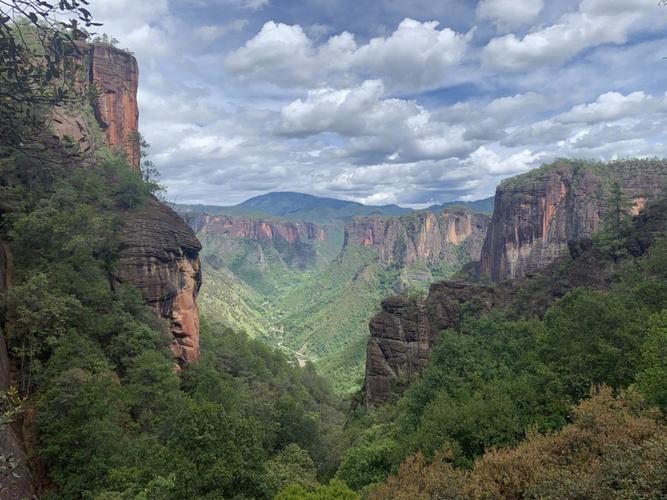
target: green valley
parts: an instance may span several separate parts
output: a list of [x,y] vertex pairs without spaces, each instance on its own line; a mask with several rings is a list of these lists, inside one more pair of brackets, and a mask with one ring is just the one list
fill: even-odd
[[[478,257],[481,228],[470,228],[474,234],[462,236],[478,242],[471,246],[448,241],[444,228],[449,221],[422,211],[396,216],[394,207],[371,207],[339,201],[323,200],[319,208],[315,197],[307,197],[308,204],[304,209],[302,195],[297,196],[290,210],[286,194],[282,194],[281,215],[257,214],[254,210],[265,205],[256,199],[248,215],[231,215],[243,211],[244,204],[234,207],[176,207],[190,222],[202,244],[202,263],[205,277],[199,301],[203,314],[280,349],[301,362],[312,361],[322,375],[331,380],[338,391],[348,394],[360,388],[363,378],[368,322],[376,312],[383,297],[396,293],[425,294],[433,281],[447,278],[469,261]],[[439,209],[454,218],[471,216],[473,212],[465,207]],[[393,243],[364,241],[367,231],[376,238],[399,235]],[[410,258],[388,255],[409,244]],[[295,242],[287,240],[308,225],[318,235],[302,233]],[[290,214],[303,215],[305,209],[315,222],[301,220]],[[476,213],[477,222],[484,227],[486,216]],[[419,238],[431,245],[429,249],[419,247]],[[447,258],[434,258],[428,251],[436,252],[435,257],[446,251]],[[362,214],[387,211],[391,214],[366,216]],[[340,218],[331,218],[333,210]],[[356,217],[348,216],[356,210]]]

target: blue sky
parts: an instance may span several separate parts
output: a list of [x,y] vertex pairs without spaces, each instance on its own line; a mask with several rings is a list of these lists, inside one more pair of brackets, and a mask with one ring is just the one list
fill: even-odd
[[456,199],[474,199],[491,195],[497,182],[560,156],[605,160],[636,156],[665,156],[667,122],[667,7],[659,7],[657,0],[442,0],[179,0],[102,0],[91,9],[106,31],[135,53],[140,65],[140,129],[151,145],[151,157],[161,171],[169,201],[230,205],[266,191],[291,190],[370,203],[395,203],[416,207]]

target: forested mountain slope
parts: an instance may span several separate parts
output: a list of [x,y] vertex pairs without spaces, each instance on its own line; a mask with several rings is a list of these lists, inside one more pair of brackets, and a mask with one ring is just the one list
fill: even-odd
[[[411,453],[421,454],[406,460],[398,476],[372,494],[372,498],[404,498],[401,492],[416,491],[423,498],[440,495],[483,497],[496,494],[520,497],[537,490],[548,496],[564,490],[561,482],[549,482],[555,473],[571,479],[568,487],[586,497],[612,491],[658,498],[665,492],[664,416],[642,410],[651,405],[667,410],[664,360],[667,352],[667,273],[667,201],[661,199],[649,202],[639,215],[631,219],[632,202],[620,200],[621,218],[611,217],[592,238],[569,242],[569,253],[528,278],[493,285],[447,282],[433,284],[426,300],[387,299],[371,326],[364,398],[375,410],[358,410],[357,424],[363,433],[356,446],[345,454],[338,475],[356,490],[380,481]],[[585,446],[592,421],[608,422],[610,435],[598,444],[601,461],[582,451],[571,459],[590,465],[583,476],[577,476],[578,465],[565,461],[560,466],[533,454],[568,453],[567,441]],[[591,389],[602,394],[579,406],[573,426],[563,428],[570,420],[569,408],[587,398]],[[603,384],[617,391],[631,387],[634,392],[615,400],[606,389],[594,389]],[[614,450],[624,439],[633,443],[622,457]],[[534,433],[560,430],[561,434],[542,437]],[[637,425],[652,429],[645,434],[635,429]],[[428,478],[418,487],[414,477]],[[615,483],[627,473],[627,483]],[[519,445],[515,452],[501,450]],[[462,469],[474,466],[472,474]]]

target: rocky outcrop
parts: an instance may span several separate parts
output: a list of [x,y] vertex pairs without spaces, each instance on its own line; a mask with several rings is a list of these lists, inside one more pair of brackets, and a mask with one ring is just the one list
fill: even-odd
[[423,212],[397,217],[370,217],[356,218],[345,226],[345,245],[355,244],[376,249],[382,263],[389,264],[410,265],[418,262],[433,265],[443,262],[453,263],[458,261],[458,250],[461,245],[468,256],[473,260],[479,260],[482,245],[489,221],[488,216],[463,209],[446,209],[438,214]]
[[131,283],[138,287],[148,305],[170,322],[170,330],[174,337],[171,349],[180,367],[199,358],[199,317],[196,299],[202,280],[199,256],[201,245],[190,228],[172,209],[153,198],[141,210],[128,213],[121,235],[122,241],[116,275],[118,281]]
[[634,214],[667,186],[667,162],[654,160],[616,161],[609,164],[588,164],[581,162],[558,162],[504,182],[496,189],[495,208],[482,251],[481,260],[481,272],[489,276],[494,281],[525,276],[551,263],[566,251],[568,242],[581,238],[589,237],[601,224],[608,209],[609,189],[613,182],[618,182],[629,200],[634,204]]
[[96,86],[98,94],[93,106],[96,118],[105,135],[105,143],[112,148],[119,148],[125,152],[131,165],[138,170],[140,160],[139,143],[136,137],[138,130],[138,119],[139,115],[137,101],[138,79],[138,65],[134,55],[106,44],[97,43],[90,46],[89,65],[89,73],[90,83]]
[[[70,78],[78,83],[82,89],[90,89],[96,92],[91,104],[96,123],[103,132],[102,142],[113,150],[119,150],[125,153],[131,166],[137,170],[140,165],[140,147],[137,134],[139,113],[137,101],[138,79],[138,65],[134,55],[103,43],[88,44],[77,42],[71,49],[68,57]],[[92,130],[94,123],[88,123],[78,108],[74,105],[74,109],[59,107],[52,111],[52,127],[56,136],[60,139],[66,138],[77,146],[79,151],[85,154],[99,146]]]
[[479,313],[488,311],[494,306],[509,300],[512,295],[511,288],[475,284],[453,281],[432,284],[425,302],[398,296],[385,299],[382,303],[382,311],[375,316],[369,324],[370,338],[368,342],[364,388],[366,405],[373,406],[383,403],[399,395],[414,379],[430,359],[432,348],[441,331],[457,326],[465,313]]
[[260,242],[264,241],[285,242],[293,244],[311,241],[322,241],[326,239],[326,234],[323,228],[311,222],[294,222],[265,220],[239,216],[201,214],[194,219],[191,225],[195,231],[213,235],[247,239]]

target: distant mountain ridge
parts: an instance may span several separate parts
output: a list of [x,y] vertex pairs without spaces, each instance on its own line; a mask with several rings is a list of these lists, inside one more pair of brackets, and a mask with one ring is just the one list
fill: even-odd
[[[175,204],[171,205],[179,212],[185,214],[189,213],[193,214],[206,213],[212,215],[226,214],[231,215],[268,216],[290,219],[317,221],[340,219],[346,219],[356,216],[398,216],[416,211],[415,210],[393,204],[380,206],[366,205],[362,203],[295,192],[270,192],[249,199],[237,205],[231,206],[202,205],[190,204]],[[456,206],[464,207],[476,212],[485,213],[491,213],[493,209],[494,197],[471,202],[459,201],[447,202],[440,205],[433,205],[425,210],[436,213],[447,207]]]

